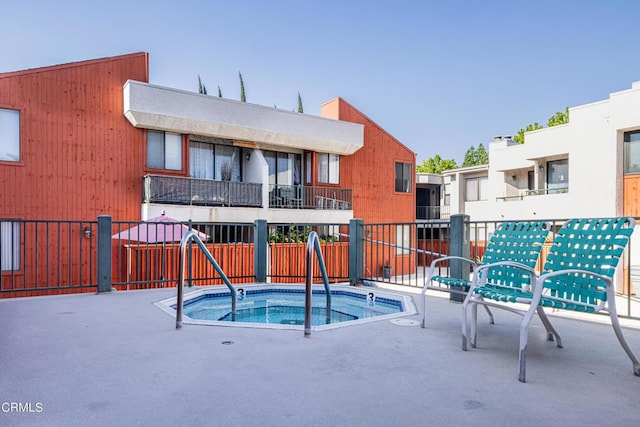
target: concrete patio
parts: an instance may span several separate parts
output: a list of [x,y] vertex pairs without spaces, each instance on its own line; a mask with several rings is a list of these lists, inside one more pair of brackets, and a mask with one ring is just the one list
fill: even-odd
[[[519,317],[506,312],[495,312],[496,325],[489,325],[481,311],[477,349],[460,351],[460,305],[435,296],[428,300],[428,328],[393,325],[388,320],[314,333],[305,339],[302,331],[292,331],[187,325],[176,332],[174,319],[152,304],[175,294],[175,289],[154,290],[1,300],[0,308],[3,324],[0,334],[0,425],[83,426],[145,425],[296,426],[398,426],[403,425],[552,426],[583,425],[640,426],[640,378],[633,376],[630,362],[617,341],[606,318],[591,315],[590,322],[552,314],[550,318],[565,341],[563,350],[546,341],[543,326],[535,318],[529,338],[527,384],[517,382]],[[627,321],[624,331],[632,348],[640,354],[640,323]],[[9,411],[13,402],[32,412]],[[413,293],[417,308],[421,307],[416,289],[400,288]],[[407,317],[420,320],[421,314]]]

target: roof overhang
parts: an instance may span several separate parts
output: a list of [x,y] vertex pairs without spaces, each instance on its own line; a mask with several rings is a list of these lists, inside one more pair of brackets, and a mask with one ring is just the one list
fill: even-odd
[[364,145],[364,129],[363,125],[298,113],[206,95],[129,80],[124,84],[124,115],[134,127],[162,130],[184,134],[192,134],[253,142],[259,147],[263,144],[271,146],[332,153],[344,155],[351,155]]
[[442,174],[437,174],[418,172],[416,175],[416,185],[442,185],[444,181]]

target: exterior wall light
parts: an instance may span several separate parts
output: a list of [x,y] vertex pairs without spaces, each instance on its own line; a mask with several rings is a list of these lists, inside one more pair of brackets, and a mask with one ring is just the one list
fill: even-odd
[[85,227],[83,231],[84,235],[87,239],[90,239],[92,234],[92,231],[90,227]]

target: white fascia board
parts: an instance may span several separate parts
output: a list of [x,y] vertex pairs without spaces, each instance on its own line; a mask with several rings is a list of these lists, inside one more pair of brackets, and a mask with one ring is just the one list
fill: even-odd
[[134,127],[162,130],[184,134],[192,134],[246,141],[278,147],[325,152],[343,155],[351,155],[364,145],[364,129],[363,125],[292,112],[206,95],[129,80],[124,84],[124,115]]
[[475,166],[471,166],[454,169],[450,169],[443,172],[443,176],[452,175],[466,175],[489,170],[489,165],[479,165]]
[[443,176],[439,174],[436,174],[419,172],[416,175],[416,185],[423,184],[443,185]]
[[227,207],[212,207],[189,205],[177,205],[153,203],[148,204],[142,203],[141,208],[142,221],[161,215],[163,211],[168,216],[182,221],[209,222],[252,223],[257,219],[264,219],[271,223],[293,224],[298,223],[327,224],[348,224],[353,217],[353,210],[330,210],[308,209],[281,209],[259,208]]

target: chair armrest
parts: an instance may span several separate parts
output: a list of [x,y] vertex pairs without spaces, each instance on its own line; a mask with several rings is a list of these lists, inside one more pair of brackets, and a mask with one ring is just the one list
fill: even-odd
[[[607,295],[607,302],[615,307],[615,292],[612,278],[604,275],[586,270],[578,269],[564,269],[543,274],[537,277],[535,291],[532,299],[531,304],[536,306],[539,305],[544,291],[544,281],[554,277],[571,274],[578,274],[587,275],[605,281],[605,291]],[[549,295],[545,295],[544,298],[555,300],[563,302],[585,306],[589,306],[593,308],[597,311],[603,309],[605,303],[602,299],[598,304],[586,303],[580,301],[559,297],[553,297]]]
[[563,275],[572,274],[582,274],[591,276],[605,281],[607,285],[612,284],[612,279],[608,276],[586,270],[578,269],[562,269],[564,270],[559,270],[543,274],[538,277],[538,281],[542,282],[547,279]]
[[530,273],[536,274],[535,269],[524,264],[518,262],[512,261],[498,261],[493,263],[483,264],[478,265],[476,269],[478,271],[489,269],[494,267],[503,266],[510,266],[519,268],[525,270]]
[[474,268],[473,277],[470,286],[470,292],[475,287],[479,286],[479,279],[481,271],[488,270],[495,267],[506,266],[514,267],[525,271],[529,273],[530,277],[530,281],[529,286],[535,286],[536,282],[536,273],[535,269],[524,264],[518,262],[512,261],[500,261],[492,263],[478,265],[478,266]]
[[461,260],[466,262],[475,266],[480,265],[475,261],[468,258],[457,256],[446,256],[444,257],[438,258],[432,261],[431,265],[430,263],[430,268],[435,268],[436,264],[441,262],[453,259]]
[[444,257],[438,258],[432,261],[429,268],[423,288],[422,294],[426,293],[427,286],[431,281],[431,279],[434,275],[435,269],[438,263],[450,260],[460,260],[470,264],[474,266],[474,270],[479,264],[475,261],[464,257],[456,256],[446,256]]

